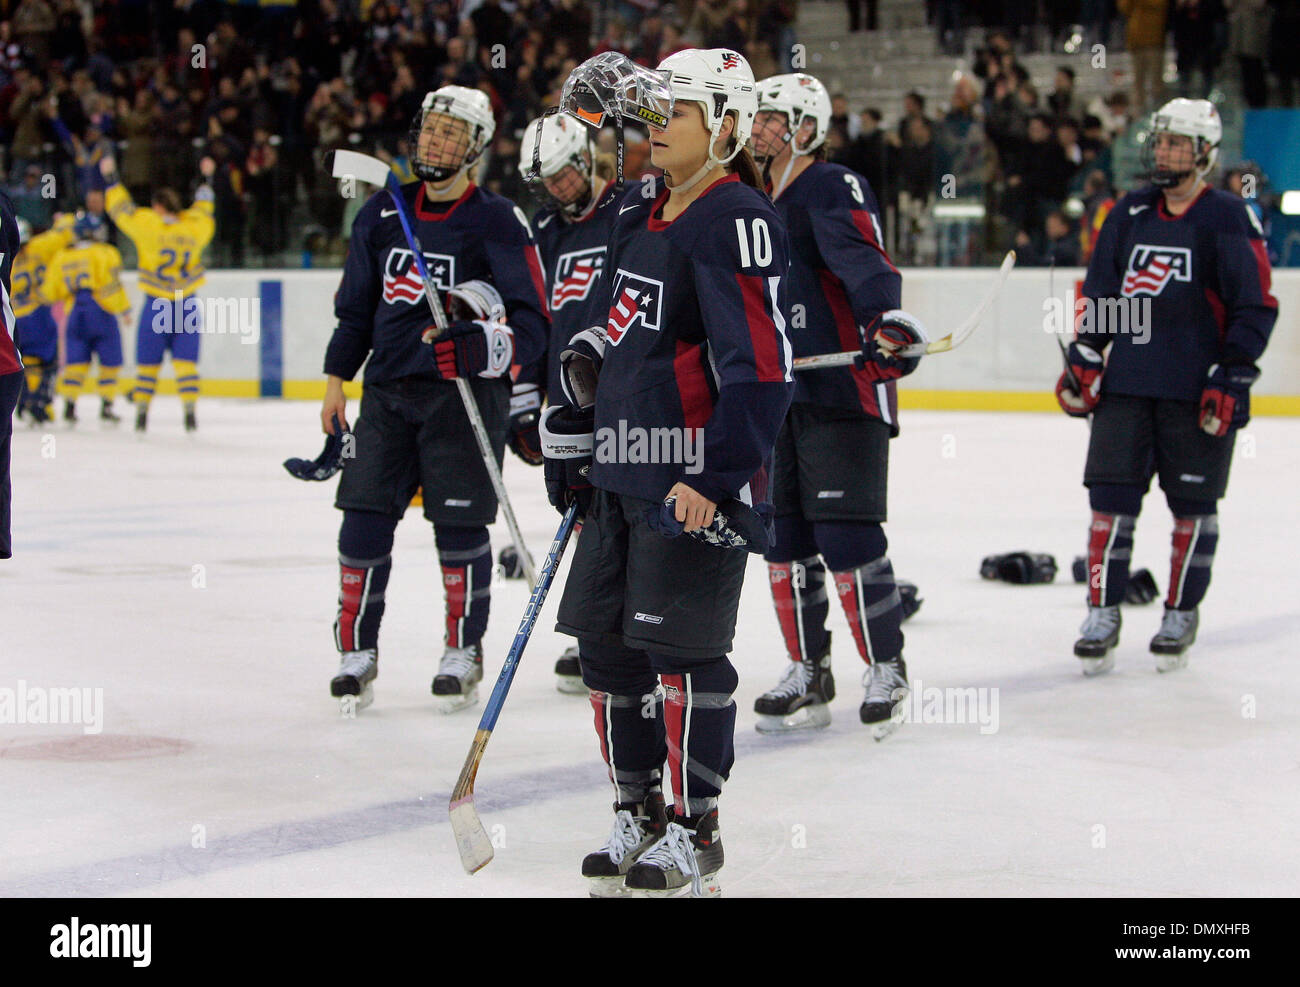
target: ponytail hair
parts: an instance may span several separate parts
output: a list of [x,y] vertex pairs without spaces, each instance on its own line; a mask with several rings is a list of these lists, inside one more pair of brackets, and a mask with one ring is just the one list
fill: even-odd
[[730,172],[737,175],[743,183],[763,192],[765,185],[762,174],[748,147],[744,147],[729,163]]

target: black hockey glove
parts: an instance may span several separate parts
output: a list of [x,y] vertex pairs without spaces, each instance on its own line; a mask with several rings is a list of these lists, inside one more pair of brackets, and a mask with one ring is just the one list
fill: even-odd
[[516,383],[511,396],[508,444],[512,451],[528,464],[534,466],[542,465],[544,460],[541,449],[538,427],[542,395],[536,384]]
[[602,362],[607,338],[603,326],[592,326],[575,334],[560,355],[562,389],[569,404],[576,408],[585,409],[594,407],[598,376]]
[[902,621],[906,621],[918,611],[923,601],[919,596],[919,591],[917,585],[901,580],[896,580],[896,585],[900,595],[902,614]]
[[1209,369],[1200,401],[1199,425],[1210,436],[1223,437],[1247,424],[1250,419],[1249,401],[1250,387],[1260,375],[1259,369],[1251,363],[1227,366],[1216,364]]
[[[702,542],[719,547],[744,549],[757,554],[764,554],[770,546],[771,534],[764,518],[751,507],[732,496],[718,503],[715,509],[713,520],[709,526],[692,530],[687,534]],[[676,497],[669,497],[659,506],[646,509],[645,515],[650,528],[667,537],[676,537],[684,533],[685,525],[675,517]]]
[[891,310],[881,314],[874,331],[864,341],[861,354],[854,359],[854,366],[868,371],[873,380],[886,380],[897,379],[911,373],[920,364],[920,356],[904,357],[896,353],[902,347],[929,342],[928,334],[919,319],[901,310]]
[[452,322],[441,335],[433,336],[437,331],[436,326],[427,327],[421,337],[433,345],[436,373],[445,380],[453,380],[458,377],[472,377],[497,378],[510,371],[514,353],[513,331],[505,323],[482,320]]
[[1125,595],[1125,603],[1137,605],[1149,604],[1159,596],[1159,589],[1149,569],[1143,568],[1132,573],[1126,586]]
[[544,460],[544,475],[549,501],[562,515],[575,499],[579,505],[580,515],[585,516],[589,509],[593,490],[589,478],[593,458],[594,430],[594,412],[577,410],[564,405],[548,407],[542,414],[539,425],[539,434]]
[[982,579],[1000,580],[1015,584],[1051,583],[1055,579],[1057,568],[1055,560],[1051,555],[1024,551],[1020,551],[987,557],[982,561],[980,572]]
[[293,477],[306,481],[323,481],[335,475],[343,466],[345,458],[351,458],[353,454],[353,433],[343,428],[336,414],[333,418],[334,433],[328,436],[323,451],[314,461],[295,457],[284,461],[283,466]]

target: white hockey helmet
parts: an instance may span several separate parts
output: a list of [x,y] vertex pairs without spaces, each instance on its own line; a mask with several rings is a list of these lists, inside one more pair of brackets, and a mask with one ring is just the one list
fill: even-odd
[[449,316],[453,321],[464,320],[484,320],[494,322],[505,322],[506,312],[503,300],[497,289],[487,281],[475,279],[463,282],[449,289]]
[[[586,126],[565,113],[551,113],[529,123],[525,129],[520,148],[519,165],[520,173],[536,195],[572,216],[579,216],[590,202],[592,195],[595,150]],[[562,175],[569,166],[575,170]]]
[[[657,68],[666,75],[674,101],[698,102],[703,106],[705,124],[711,136],[706,167],[730,162],[751,138],[752,126],[758,107],[757,87],[751,68],[742,54],[729,49],[687,49],[667,56]],[[734,146],[731,152],[721,159],[715,156],[712,145],[720,138],[723,123],[728,113],[735,113]],[[698,175],[681,187],[688,187],[702,176]]]
[[[1216,107],[1208,100],[1196,100],[1179,97],[1171,100],[1154,113],[1151,119],[1151,130],[1142,149],[1142,161],[1150,174],[1152,182],[1159,187],[1176,186],[1194,172],[1202,179],[1214,168],[1222,138],[1222,124]],[[1184,170],[1159,169],[1155,165],[1155,151],[1156,137],[1162,133],[1185,136],[1192,139],[1194,147],[1192,168]]]
[[829,129],[832,112],[831,99],[824,85],[816,77],[803,73],[792,73],[768,77],[758,83],[758,111],[780,112],[786,115],[788,131],[785,140],[789,144],[807,119],[815,120],[815,129],[806,147],[802,148],[792,144],[791,149],[794,155],[812,154],[825,140]]
[[[477,161],[492,139],[495,131],[495,120],[489,98],[480,90],[454,85],[448,85],[427,93],[413,123],[410,137],[412,169],[418,177],[427,181],[442,182]],[[421,155],[420,134],[429,113],[444,114],[464,121],[468,126],[468,137],[464,148],[444,149],[435,161]]]

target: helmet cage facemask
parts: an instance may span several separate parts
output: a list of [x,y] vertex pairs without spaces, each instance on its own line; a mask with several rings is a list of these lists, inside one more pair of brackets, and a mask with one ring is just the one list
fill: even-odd
[[[422,180],[438,184],[448,181],[475,163],[481,155],[486,144],[482,126],[467,120],[452,110],[452,100],[446,97],[435,96],[430,105],[418,111],[412,123],[408,140],[411,149],[410,162],[412,172]],[[457,120],[464,126],[464,136],[456,138],[456,143],[449,153],[445,146],[439,146],[437,156],[426,157],[421,149],[421,136],[430,114],[437,114]],[[456,164],[448,164],[438,159],[446,157],[459,160]]]
[[[1153,127],[1142,146],[1140,153],[1141,166],[1154,186],[1164,189],[1176,187],[1194,174],[1203,180],[1213,169],[1217,160],[1218,144],[1212,143],[1204,136],[1184,133],[1171,129],[1169,118],[1158,114],[1153,118]],[[1158,167],[1156,161],[1156,143],[1161,135],[1183,136],[1191,142],[1190,166],[1180,169]]]

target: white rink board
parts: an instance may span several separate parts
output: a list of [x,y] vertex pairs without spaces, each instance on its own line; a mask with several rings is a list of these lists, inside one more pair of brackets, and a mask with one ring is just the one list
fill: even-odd
[[[1047,392],[1061,369],[1056,337],[1044,330],[1044,302],[1049,296],[1049,272],[1043,268],[1013,270],[986,321],[955,355],[928,359],[899,387],[909,389]],[[261,281],[279,281],[283,287],[283,379],[287,381],[321,381],[324,352],[336,322],[332,304],[341,273],[338,269],[304,271],[211,271],[201,295],[231,299],[258,299]],[[920,318],[936,338],[960,324],[976,308],[993,276],[993,269],[905,269],[903,307]],[[1300,335],[1294,331],[1300,306],[1300,270],[1274,271],[1274,290],[1282,313],[1262,365],[1263,373],[1252,392],[1271,395],[1300,395]],[[204,335],[199,371],[207,379],[258,381],[259,377],[259,346],[243,343],[238,336]],[[1063,300],[1084,273],[1083,269],[1059,269],[1053,277],[1056,296]],[[133,366],[134,325],[122,335],[128,367]],[[133,274],[125,278],[133,306],[141,303]]]

